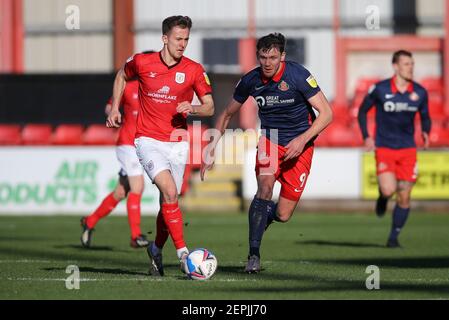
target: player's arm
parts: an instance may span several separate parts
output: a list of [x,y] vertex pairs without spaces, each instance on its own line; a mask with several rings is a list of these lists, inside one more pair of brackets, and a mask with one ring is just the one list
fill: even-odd
[[[231,100],[225,109],[222,113],[218,118],[217,120],[216,127],[214,127],[218,130],[220,134],[219,139],[223,135],[229,123],[229,122],[232,118],[240,109],[242,105],[243,104],[239,102],[234,99],[231,99]],[[218,140],[215,144],[215,147],[218,142]]]
[[210,170],[213,166],[214,162],[214,152],[217,145],[221,137],[224,133],[229,123],[232,118],[241,108],[242,104],[234,99],[231,100],[225,109],[220,115],[217,120],[215,128],[215,135],[211,136],[212,140],[209,144],[205,154],[207,158],[202,161],[200,173],[201,179],[203,181],[206,170]]
[[428,148],[430,143],[429,138],[429,136],[431,128],[431,121],[429,113],[428,104],[428,97],[427,92],[419,109],[421,121],[422,135],[422,136],[424,143],[424,148],[426,149]]
[[108,115],[106,123],[106,127],[120,127],[121,121],[121,115],[119,109],[126,83],[128,79],[125,73],[123,68],[118,71],[114,81],[113,90],[111,109]]
[[199,106],[192,106],[191,101],[184,101],[178,104],[177,109],[177,113],[182,113],[186,115],[207,116],[212,116],[214,113],[214,102],[211,94],[212,90],[209,79],[202,66],[198,65],[195,70],[194,80],[193,85],[193,89],[196,94],[199,98],[202,104]]
[[297,157],[301,154],[306,144],[314,137],[324,130],[331,122],[333,117],[333,113],[330,105],[324,94],[320,91],[308,99],[309,103],[319,112],[319,114],[309,129],[294,139],[289,142],[286,147],[285,160]]
[[109,115],[112,109],[112,103],[110,103],[108,102],[105,107],[105,112],[106,116],[110,116]]
[[364,141],[365,147],[367,151],[373,151],[375,146],[374,142],[373,138],[369,136],[367,125],[367,114],[369,111],[374,105],[374,100],[372,96],[374,89],[373,89],[366,95],[362,103],[359,108],[358,117],[358,122]]
[[112,109],[112,97],[110,97],[110,98],[107,102],[105,106],[105,113],[106,117],[108,117]]
[[140,55],[134,55],[127,60],[123,68],[118,71],[114,81],[111,111],[108,116],[106,123],[107,127],[120,127],[121,121],[121,115],[119,109],[127,81],[137,77],[138,75],[138,65],[137,60]]
[[212,116],[214,113],[214,102],[211,94],[207,94],[199,98],[202,104],[198,106],[193,106],[190,102],[186,101],[179,103],[177,107],[177,112],[179,113],[183,113],[187,115],[204,116],[204,117],[208,116]]

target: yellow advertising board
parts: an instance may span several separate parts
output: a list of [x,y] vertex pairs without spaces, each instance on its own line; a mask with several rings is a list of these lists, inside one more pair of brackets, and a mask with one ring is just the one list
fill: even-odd
[[[412,191],[412,199],[443,200],[449,200],[449,151],[420,151],[418,154],[418,180]],[[362,158],[361,174],[362,180],[362,199],[376,199],[378,196],[378,188],[375,167],[375,162],[374,153],[363,153]]]

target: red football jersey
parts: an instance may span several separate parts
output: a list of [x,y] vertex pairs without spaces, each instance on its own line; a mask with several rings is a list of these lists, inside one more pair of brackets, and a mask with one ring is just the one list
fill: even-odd
[[[140,106],[138,95],[139,82],[135,80],[131,81],[127,81],[126,85],[121,101],[120,105],[122,106],[123,110],[122,124],[121,125],[117,142],[117,145],[130,145],[134,146],[134,141],[136,133],[136,126],[137,118]],[[111,105],[112,101],[110,98],[109,102]]]
[[190,103],[192,100],[195,92],[198,97],[202,97],[212,92],[208,77],[201,65],[186,57],[182,57],[178,63],[170,67],[166,65],[162,59],[160,52],[155,53],[137,54],[130,58],[125,65],[124,70],[128,78],[137,78],[139,82],[139,99],[141,108],[137,119],[136,138],[141,136],[150,137],[162,141],[170,141],[170,136],[174,129],[187,129],[186,116],[177,112],[176,109],[179,103],[186,101]]

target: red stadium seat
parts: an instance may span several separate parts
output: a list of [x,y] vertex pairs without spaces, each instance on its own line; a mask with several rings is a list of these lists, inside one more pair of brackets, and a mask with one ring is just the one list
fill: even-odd
[[83,143],[87,145],[115,145],[117,141],[118,135],[118,129],[107,128],[105,125],[95,124],[89,126],[85,132],[83,138]]
[[0,145],[19,145],[21,142],[21,129],[20,125],[13,125],[4,124],[0,125]]
[[[446,127],[441,126],[439,122],[433,122],[431,130],[429,137],[430,143],[430,147],[449,147],[449,128],[444,128]],[[415,119],[415,134],[414,138],[417,145],[417,147],[423,147],[424,143],[423,143],[421,126],[419,119]]]
[[344,126],[340,124],[336,123],[332,123],[320,136],[325,134],[328,144],[328,146],[333,147],[353,147],[362,146],[363,142],[361,134],[359,129],[355,126]]
[[363,93],[361,92],[355,95],[351,102],[351,108],[357,109],[357,111],[360,107],[366,95],[366,92]]
[[377,78],[361,78],[357,80],[355,91],[355,94],[366,94],[372,85],[380,81],[380,79],[376,77]]
[[448,128],[438,127],[433,127],[431,130],[429,137],[430,143],[430,147],[449,147],[449,130]]
[[56,128],[54,133],[52,142],[56,145],[80,145],[83,143],[82,136],[84,129],[82,125],[75,125],[66,124],[64,125],[60,125]]
[[316,139],[315,138],[314,145],[317,147],[327,147],[329,145],[328,140],[328,135],[326,133],[326,128],[321,134],[320,133]]
[[[355,107],[357,108],[351,108],[349,111],[350,117],[351,119],[350,124],[355,122],[356,121],[357,121],[359,110],[359,107]],[[374,105],[368,112],[367,115],[368,122],[372,122],[375,120],[376,108]]]
[[338,122],[345,125],[350,123],[351,121],[350,109],[349,109],[348,105],[342,105],[332,104],[333,118],[335,122]]
[[446,112],[444,108],[443,100],[437,99],[430,99],[429,102],[429,109],[430,115],[433,120],[434,117],[441,118],[445,118],[446,116]]
[[52,141],[52,126],[48,124],[29,124],[25,125],[22,131],[22,140],[25,145],[50,145]]
[[428,94],[436,93],[443,94],[443,82],[442,78],[438,77],[427,77],[422,79],[417,83],[419,83],[430,93]]
[[208,127],[204,125],[199,126],[199,132],[194,131],[194,126],[190,124],[188,125],[189,143],[189,162],[186,164],[181,191],[181,195],[183,195],[190,190],[190,185],[189,183],[192,171],[192,170],[201,168],[201,159],[204,148],[208,145],[208,141],[203,141],[202,137],[204,132]]

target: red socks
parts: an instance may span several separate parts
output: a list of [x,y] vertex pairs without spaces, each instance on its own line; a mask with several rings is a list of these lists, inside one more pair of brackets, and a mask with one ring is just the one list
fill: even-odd
[[[180,209],[177,203],[169,204],[163,203],[161,208],[163,219],[171,236],[176,249],[178,249],[186,247],[183,236],[183,223],[182,214]],[[159,230],[159,222],[158,224],[158,232]],[[157,244],[156,245],[160,248]]]
[[156,233],[155,244],[158,248],[162,249],[166,242],[168,238],[169,234],[167,227],[164,220],[163,215],[161,211],[159,211],[157,217],[156,224],[157,228]]
[[[131,192],[128,194],[127,205],[128,220],[131,231],[131,235],[132,239],[134,239],[141,235],[141,230],[140,226],[141,216],[140,204],[141,200],[141,194],[133,193]],[[99,220],[107,215],[116,207],[119,202],[114,197],[112,192],[105,198],[97,209],[91,215],[87,217],[87,226],[92,229],[96,224]]]
[[130,192],[128,195],[127,202],[127,208],[128,220],[131,231],[131,238],[134,239],[141,235],[140,220],[141,222],[141,212],[140,208],[141,198],[141,194],[134,193]]
[[117,205],[119,201],[116,200],[113,196],[113,192],[112,192],[105,198],[104,199],[100,205],[91,215],[87,217],[87,225],[90,229],[94,228],[94,227],[99,220],[109,214]]

